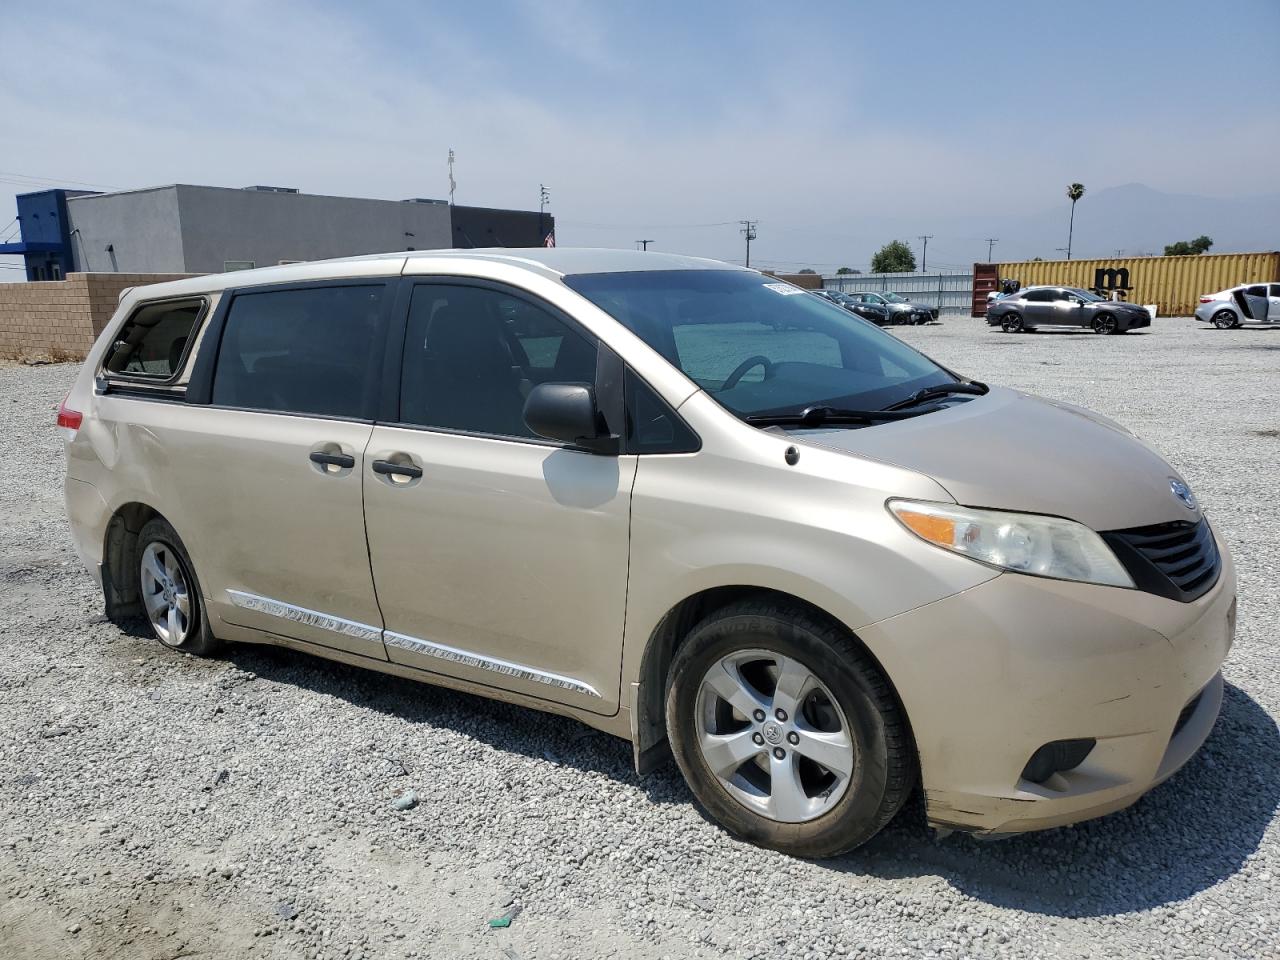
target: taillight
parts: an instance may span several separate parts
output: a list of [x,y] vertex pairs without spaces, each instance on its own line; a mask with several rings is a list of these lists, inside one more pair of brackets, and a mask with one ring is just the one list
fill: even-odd
[[83,413],[67,407],[67,398],[64,398],[58,409],[57,418],[57,426],[63,429],[67,439],[74,439],[83,419]]
[[1207,303],[1212,302],[1215,298],[1210,295],[1204,295],[1199,298],[1199,303]]

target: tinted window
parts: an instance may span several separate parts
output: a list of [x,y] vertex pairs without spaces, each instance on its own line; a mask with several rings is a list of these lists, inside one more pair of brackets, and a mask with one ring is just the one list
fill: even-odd
[[1272,284],[1270,287],[1270,297],[1280,297],[1280,284]]
[[667,453],[696,451],[700,445],[699,439],[667,404],[642,380],[628,368],[625,381],[627,448],[630,453]]
[[218,405],[326,416],[366,418],[370,411],[370,396],[382,353],[382,310],[383,286],[322,287],[236,295],[228,313],[212,387],[212,402]]
[[1026,291],[1022,298],[1029,302],[1049,302],[1058,299],[1057,291],[1045,289]]
[[1256,286],[1251,286],[1246,289],[1247,295],[1263,297],[1267,296],[1267,290],[1265,286],[1261,285],[1254,285]]
[[400,418],[402,422],[482,434],[535,438],[523,420],[524,401],[533,387],[542,382],[595,383],[596,344],[545,309],[529,301],[490,288],[423,283],[414,289],[406,333],[401,391]]
[[139,308],[123,326],[105,362],[106,371],[127,376],[168,381],[178,372],[197,321],[203,308],[203,300],[190,300],[152,304]]
[[863,409],[867,404],[879,407],[903,398],[922,386],[952,381],[952,377],[910,347],[848,311],[751,272],[724,270],[677,270],[575,275],[563,281],[624,324],[727,408],[740,415],[789,412],[817,403]]

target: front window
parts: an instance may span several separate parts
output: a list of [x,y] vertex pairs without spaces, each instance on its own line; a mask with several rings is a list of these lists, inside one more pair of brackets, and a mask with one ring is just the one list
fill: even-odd
[[921,387],[952,382],[954,378],[920,353],[843,309],[804,294],[802,290],[751,272],[720,270],[678,270],[575,275],[564,278],[566,284],[625,325],[733,413],[741,416],[793,412],[814,405],[848,408],[880,408],[904,399]]
[[895,292],[890,292],[883,295],[883,298],[887,301],[893,303],[901,303],[908,302],[908,298],[903,297]]
[[1078,288],[1068,288],[1066,292],[1070,295],[1075,296],[1087,302],[1102,302],[1105,298],[1095,294],[1090,291]]

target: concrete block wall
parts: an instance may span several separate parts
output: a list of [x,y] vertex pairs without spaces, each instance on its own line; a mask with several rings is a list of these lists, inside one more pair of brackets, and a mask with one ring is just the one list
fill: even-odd
[[82,360],[115,311],[120,293],[126,288],[182,278],[188,274],[71,273],[64,281],[55,281],[0,284],[0,359],[53,362]]

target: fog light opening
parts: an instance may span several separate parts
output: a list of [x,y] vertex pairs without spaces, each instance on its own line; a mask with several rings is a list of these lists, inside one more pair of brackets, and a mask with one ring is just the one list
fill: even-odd
[[1096,744],[1096,740],[1091,738],[1053,741],[1044,745],[1034,752],[1022,772],[1022,779],[1041,785],[1056,773],[1068,771],[1077,767],[1085,760]]

